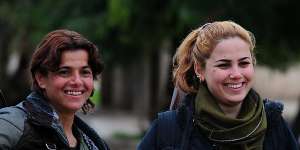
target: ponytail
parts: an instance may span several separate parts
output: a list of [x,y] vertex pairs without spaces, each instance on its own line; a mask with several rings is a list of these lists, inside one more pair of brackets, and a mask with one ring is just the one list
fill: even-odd
[[194,60],[192,54],[194,47],[195,49],[195,45],[198,35],[198,30],[193,30],[183,41],[177,50],[173,58],[173,68],[174,66],[173,73],[174,83],[177,88],[177,86],[186,93],[195,92],[195,88],[192,84],[194,81],[194,75],[195,77],[194,69],[193,64],[194,66]]

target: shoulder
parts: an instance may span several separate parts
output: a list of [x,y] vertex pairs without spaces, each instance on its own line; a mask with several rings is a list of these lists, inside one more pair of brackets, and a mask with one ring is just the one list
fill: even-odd
[[298,149],[297,141],[296,140],[288,125],[284,119],[281,114],[282,114],[284,107],[282,103],[275,100],[270,100],[266,99],[268,100],[264,100],[264,104],[267,117],[268,124],[266,136],[265,141],[266,147],[270,146],[271,147],[277,147],[277,149]]
[[147,131],[146,132],[144,136],[137,146],[137,150],[153,150],[157,149],[157,145],[156,141],[157,142],[156,138],[158,137],[157,133],[157,129],[158,121],[156,118],[151,124]]
[[1,124],[5,122],[14,126],[18,129],[21,130],[23,129],[24,120],[25,120],[27,114],[26,113],[24,109],[20,105],[7,107],[0,109],[0,120]]
[[12,107],[7,107],[0,109],[0,141],[1,145],[0,144],[0,149],[4,147],[1,146],[5,146],[11,147],[16,144],[23,133],[24,123],[26,117],[26,113],[25,112],[21,107],[17,106],[10,106]]
[[264,106],[268,121],[278,121],[282,118],[282,114],[284,107],[284,105],[280,102],[276,100],[264,99],[263,102],[264,102]]
[[282,113],[283,109],[284,109],[284,105],[280,102],[277,100],[264,99],[263,102],[264,100],[264,104],[266,111],[281,113]]
[[181,133],[182,131],[179,124],[178,123],[178,110],[172,110],[170,111],[160,112],[157,117],[152,123],[148,130],[141,141],[138,145],[137,149],[140,150],[153,150],[161,148],[165,148],[174,146],[178,146],[179,142],[181,138]]

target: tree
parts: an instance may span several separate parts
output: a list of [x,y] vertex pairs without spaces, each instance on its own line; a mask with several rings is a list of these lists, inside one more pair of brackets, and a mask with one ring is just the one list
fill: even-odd
[[[154,0],[150,1],[146,0],[91,0],[87,1],[75,0],[54,1],[48,0],[42,0],[38,1],[34,0],[9,0],[0,2],[0,38],[1,56],[0,65],[2,69],[0,75],[3,80],[1,87],[10,99],[18,99],[25,96],[29,89],[29,82],[25,83],[29,75],[26,71],[31,53],[42,37],[49,31],[60,28],[67,28],[78,31],[87,37],[99,46],[106,66],[104,76],[103,85],[107,99],[106,103],[110,102],[108,94],[114,92],[109,89],[111,80],[111,70],[117,66],[125,67],[145,60],[149,64],[150,68],[149,86],[151,87],[149,106],[153,107],[149,116],[153,117],[155,112],[162,107],[158,99],[159,92],[157,87],[158,83],[159,71],[160,66],[157,60],[160,56],[159,53],[165,43],[169,43],[170,56],[172,55],[183,38],[193,29],[207,22],[218,20],[232,20],[242,25],[254,33],[257,38],[257,50],[258,62],[263,65],[280,68],[284,68],[291,63],[298,62],[300,48],[298,44],[299,36],[299,32],[297,28],[300,24],[299,20],[295,19],[297,14],[297,7],[299,2],[295,0],[290,0],[286,1],[274,0],[261,1],[257,0],[248,1],[228,0],[215,0],[205,1],[191,0],[187,1],[173,0]],[[4,69],[9,61],[9,56],[14,52],[18,52],[20,56],[19,66],[13,76],[6,75]]]

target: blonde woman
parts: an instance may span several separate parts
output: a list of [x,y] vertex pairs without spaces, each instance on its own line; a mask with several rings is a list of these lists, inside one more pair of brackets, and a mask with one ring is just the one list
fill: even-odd
[[179,91],[181,99],[176,110],[160,113],[157,120],[155,120],[138,147],[139,150],[211,150],[215,149],[222,150],[290,150],[298,149],[295,139],[281,116],[283,105],[266,99],[262,99],[259,95],[253,88],[254,76],[256,59],[254,54],[255,42],[254,36],[248,31],[236,23],[231,21],[215,21],[217,22],[208,23],[192,31],[184,40],[179,47],[174,57],[174,68],[173,70],[175,89]]

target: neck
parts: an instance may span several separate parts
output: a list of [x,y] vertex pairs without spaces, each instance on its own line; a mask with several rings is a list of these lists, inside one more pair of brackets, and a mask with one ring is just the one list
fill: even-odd
[[76,115],[72,114],[73,115],[67,114],[59,114],[59,119],[61,124],[62,124],[64,131],[69,143],[70,147],[76,147],[77,143],[77,141],[73,133],[72,126],[73,126],[74,116]]
[[236,105],[232,106],[226,105],[220,103],[218,104],[222,110],[225,114],[227,116],[231,118],[237,118],[238,115],[240,111],[242,103],[240,103]]
[[71,130],[72,132],[72,127],[74,119],[74,115],[67,115],[59,114],[59,119],[61,123],[63,126],[64,130],[68,130],[67,131]]

